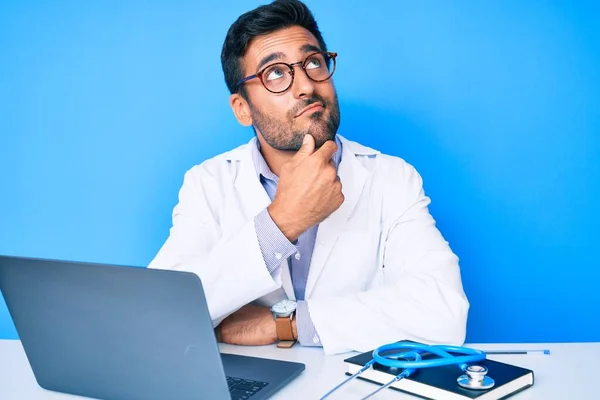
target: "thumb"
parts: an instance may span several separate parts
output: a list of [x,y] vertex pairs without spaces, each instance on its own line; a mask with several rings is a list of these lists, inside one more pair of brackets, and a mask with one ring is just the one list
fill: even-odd
[[314,152],[315,148],[315,142],[314,137],[310,134],[305,134],[301,148],[296,152],[295,158],[305,158],[309,156]]

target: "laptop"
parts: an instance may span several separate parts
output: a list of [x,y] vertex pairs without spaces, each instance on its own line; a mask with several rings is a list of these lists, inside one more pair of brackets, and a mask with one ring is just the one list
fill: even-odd
[[107,400],[267,399],[305,370],[305,364],[220,353],[201,282],[197,275],[191,273],[101,264],[0,256],[0,287],[38,385],[48,390]]

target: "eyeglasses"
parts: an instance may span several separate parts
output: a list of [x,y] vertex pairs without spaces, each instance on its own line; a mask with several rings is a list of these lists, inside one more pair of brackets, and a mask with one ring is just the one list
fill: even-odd
[[266,89],[270,92],[275,93],[283,93],[292,86],[294,78],[294,65],[300,65],[310,79],[315,82],[323,82],[331,78],[335,70],[337,53],[327,52],[317,52],[309,55],[302,61],[290,64],[281,62],[275,63],[267,66],[255,74],[242,79],[236,84],[236,92],[240,85],[252,79],[258,78]]

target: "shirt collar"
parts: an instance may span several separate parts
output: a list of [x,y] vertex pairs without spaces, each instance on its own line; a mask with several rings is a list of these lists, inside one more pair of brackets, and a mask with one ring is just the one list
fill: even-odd
[[[262,176],[267,179],[278,181],[278,177],[271,171],[266,162],[260,151],[260,144],[258,140],[255,140],[256,145],[252,147],[252,158],[257,175],[258,179]],[[332,158],[337,169],[341,161],[342,155],[342,144],[340,140],[336,134],[335,141],[338,147]]]

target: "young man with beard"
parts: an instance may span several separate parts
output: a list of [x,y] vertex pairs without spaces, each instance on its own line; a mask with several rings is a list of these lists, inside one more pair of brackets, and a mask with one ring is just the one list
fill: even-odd
[[378,152],[338,135],[340,112],[333,78],[337,53],[329,52],[312,14],[304,4],[295,0],[284,0],[262,6],[239,17],[229,29],[222,50],[221,61],[230,96],[230,105],[237,120],[244,126],[252,126],[256,135],[250,142],[197,165],[185,174],[169,237],[149,267],[154,268],[191,271],[201,278],[219,341],[241,345],[277,344],[289,348],[297,339],[303,346],[321,346],[328,355],[352,350],[366,351],[386,343],[407,339],[423,342],[463,344],[469,304],[463,291],[458,260],[444,240],[428,210],[429,198],[424,195],[422,180],[414,168],[401,159]]

